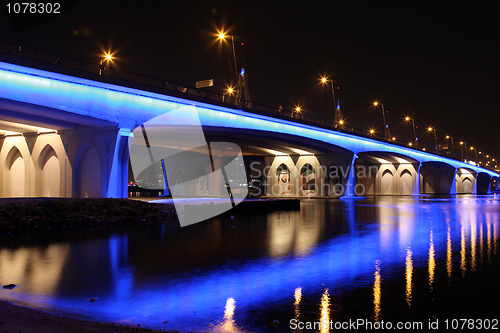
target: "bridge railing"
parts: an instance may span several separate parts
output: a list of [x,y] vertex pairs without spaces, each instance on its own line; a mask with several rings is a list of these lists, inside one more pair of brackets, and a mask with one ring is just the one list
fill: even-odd
[[[0,42],[0,60],[31,66],[37,68],[50,70],[59,73],[84,77],[94,80],[112,83],[120,85],[130,85],[137,88],[196,100],[233,108],[237,108],[249,112],[297,122],[354,135],[370,138],[413,149],[422,150],[417,147],[409,147],[407,142],[392,140],[383,136],[363,130],[343,125],[338,127],[330,121],[305,115],[286,108],[271,106],[246,100],[227,94],[207,89],[201,89],[190,86],[124,70],[113,66],[106,66],[106,62],[96,63],[21,46],[10,43]],[[432,153],[456,159],[440,152],[428,151]]]

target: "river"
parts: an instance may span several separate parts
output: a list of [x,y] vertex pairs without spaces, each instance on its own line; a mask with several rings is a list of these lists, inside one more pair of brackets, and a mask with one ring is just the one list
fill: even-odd
[[0,297],[50,311],[79,315],[98,320],[119,322],[156,328],[206,332],[327,332],[342,328],[370,330],[385,325],[406,325],[414,330],[461,325],[498,325],[499,274],[497,245],[500,216],[500,199],[498,195],[480,196],[467,195],[447,197],[398,197],[394,196],[337,200],[319,199],[302,200],[300,210],[247,215],[227,215],[183,228],[167,223],[151,228],[132,228],[99,236],[86,236],[34,246],[0,247],[0,284],[15,283],[15,289],[0,289]]

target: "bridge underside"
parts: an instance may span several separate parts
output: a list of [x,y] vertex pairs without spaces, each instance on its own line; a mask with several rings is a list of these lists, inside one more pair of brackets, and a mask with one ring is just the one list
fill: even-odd
[[[383,152],[353,152],[338,146],[296,136],[265,131],[204,127],[207,143],[224,141],[234,143],[241,149],[248,177],[249,195],[254,196],[287,197],[339,197],[347,195],[405,195],[428,194],[485,193],[497,187],[497,179],[465,168],[456,169],[448,164],[437,162],[420,162],[405,155]],[[0,121],[0,197],[127,197],[128,165],[128,140],[131,132],[120,130],[117,124],[88,117],[45,110],[42,117],[38,107],[4,100],[0,100],[0,114],[4,120]],[[223,191],[220,180],[215,180],[218,186],[209,186],[214,196],[220,195]],[[224,162],[216,158],[216,151],[212,162],[220,167]],[[182,174],[182,165],[177,172]]]
[[0,189],[0,197],[125,197],[127,193],[127,168],[122,167],[128,163],[127,134],[119,130],[116,123],[31,105],[0,99]]

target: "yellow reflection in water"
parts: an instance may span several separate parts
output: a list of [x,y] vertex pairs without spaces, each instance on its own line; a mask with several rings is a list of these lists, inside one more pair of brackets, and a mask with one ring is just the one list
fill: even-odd
[[491,242],[492,241],[491,234],[491,223],[488,223],[487,226],[487,258],[488,262],[491,262],[491,251],[492,247]]
[[465,230],[463,224],[461,226],[461,252],[460,250],[461,256],[461,265],[460,265],[462,272],[462,276],[464,276],[466,272],[466,247]]
[[320,333],[329,332],[330,312],[329,306],[330,300],[328,289],[326,289],[322,296],[321,301],[321,308],[320,306],[321,313],[320,324],[321,322],[320,328]]
[[446,263],[448,278],[451,279],[452,273],[452,248],[451,233],[451,229],[448,222],[447,233],[447,241]]
[[225,332],[229,333],[234,332],[232,333],[237,332],[239,331],[235,323],[233,318],[235,311],[236,305],[235,307],[235,302],[234,298],[230,297],[231,298],[228,298],[225,305],[224,316],[222,323],[221,323],[213,328],[213,332]]
[[476,227],[477,229],[476,223],[472,222],[470,227],[471,227],[470,243],[471,245],[471,267],[472,271],[475,271],[476,265],[476,236],[477,232]]
[[300,304],[302,297],[302,289],[303,288],[299,287],[295,289],[294,293],[295,303],[294,301],[295,313],[295,319],[298,321],[300,314]]
[[412,279],[413,269],[412,252],[410,246],[407,248],[406,261],[406,271],[405,275],[406,279],[406,299],[409,306],[411,306],[412,292]]
[[484,240],[484,236],[483,225],[481,222],[480,227],[479,233],[480,253],[480,260],[481,264],[483,263],[484,255],[484,246],[483,244]]
[[377,260],[375,266],[374,280],[373,293],[374,313],[374,317],[375,321],[379,321],[380,319],[381,305],[381,281],[380,266],[380,262],[381,261]]
[[493,224],[493,229],[494,245],[494,250],[493,248],[495,255],[497,252],[497,244],[496,239],[497,241],[498,235],[497,224]]
[[[38,247],[26,247],[13,250],[6,248],[0,249],[0,276],[7,277],[9,281],[22,281],[23,288],[26,293],[48,295],[56,295],[60,284],[64,277],[65,269],[70,255],[70,244],[62,244],[54,243],[42,248]],[[79,264],[84,265],[86,262]],[[43,301],[38,304],[42,305]]]
[[435,260],[435,252],[433,238],[433,232],[431,228],[430,232],[429,247],[429,253],[428,251],[429,257],[428,264],[429,282],[429,286],[431,291],[433,290],[433,286],[435,270],[435,265],[436,267]]

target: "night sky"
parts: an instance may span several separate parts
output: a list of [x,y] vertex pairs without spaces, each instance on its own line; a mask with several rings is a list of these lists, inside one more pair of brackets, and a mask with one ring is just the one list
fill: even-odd
[[411,140],[412,128],[402,120],[406,114],[414,117],[422,143],[432,149],[434,138],[424,130],[430,125],[435,126],[440,143],[446,135],[452,135],[456,144],[462,140],[484,152],[500,157],[496,132],[499,111],[500,71],[500,30],[494,2],[480,6],[470,1],[442,1],[439,5],[420,2],[346,1],[342,2],[330,1],[328,6],[311,1],[266,2],[164,1],[162,5],[152,1],[125,1],[115,2],[66,0],[64,14],[53,16],[7,16],[3,0],[0,18],[0,40],[98,63],[101,50],[108,49],[114,51],[117,67],[193,86],[197,80],[214,78],[215,90],[222,90],[235,77],[230,44],[222,44],[216,40],[217,30],[223,27],[235,38],[238,67],[244,66],[248,75],[251,100],[267,105],[289,107],[300,104],[305,115],[333,120],[333,102],[330,88],[319,84],[320,75],[328,75],[341,89],[340,99],[344,116],[349,126],[364,129],[375,127],[381,134],[383,130],[381,111],[370,106],[374,100],[380,101],[388,111],[388,121],[395,136],[403,140]]

